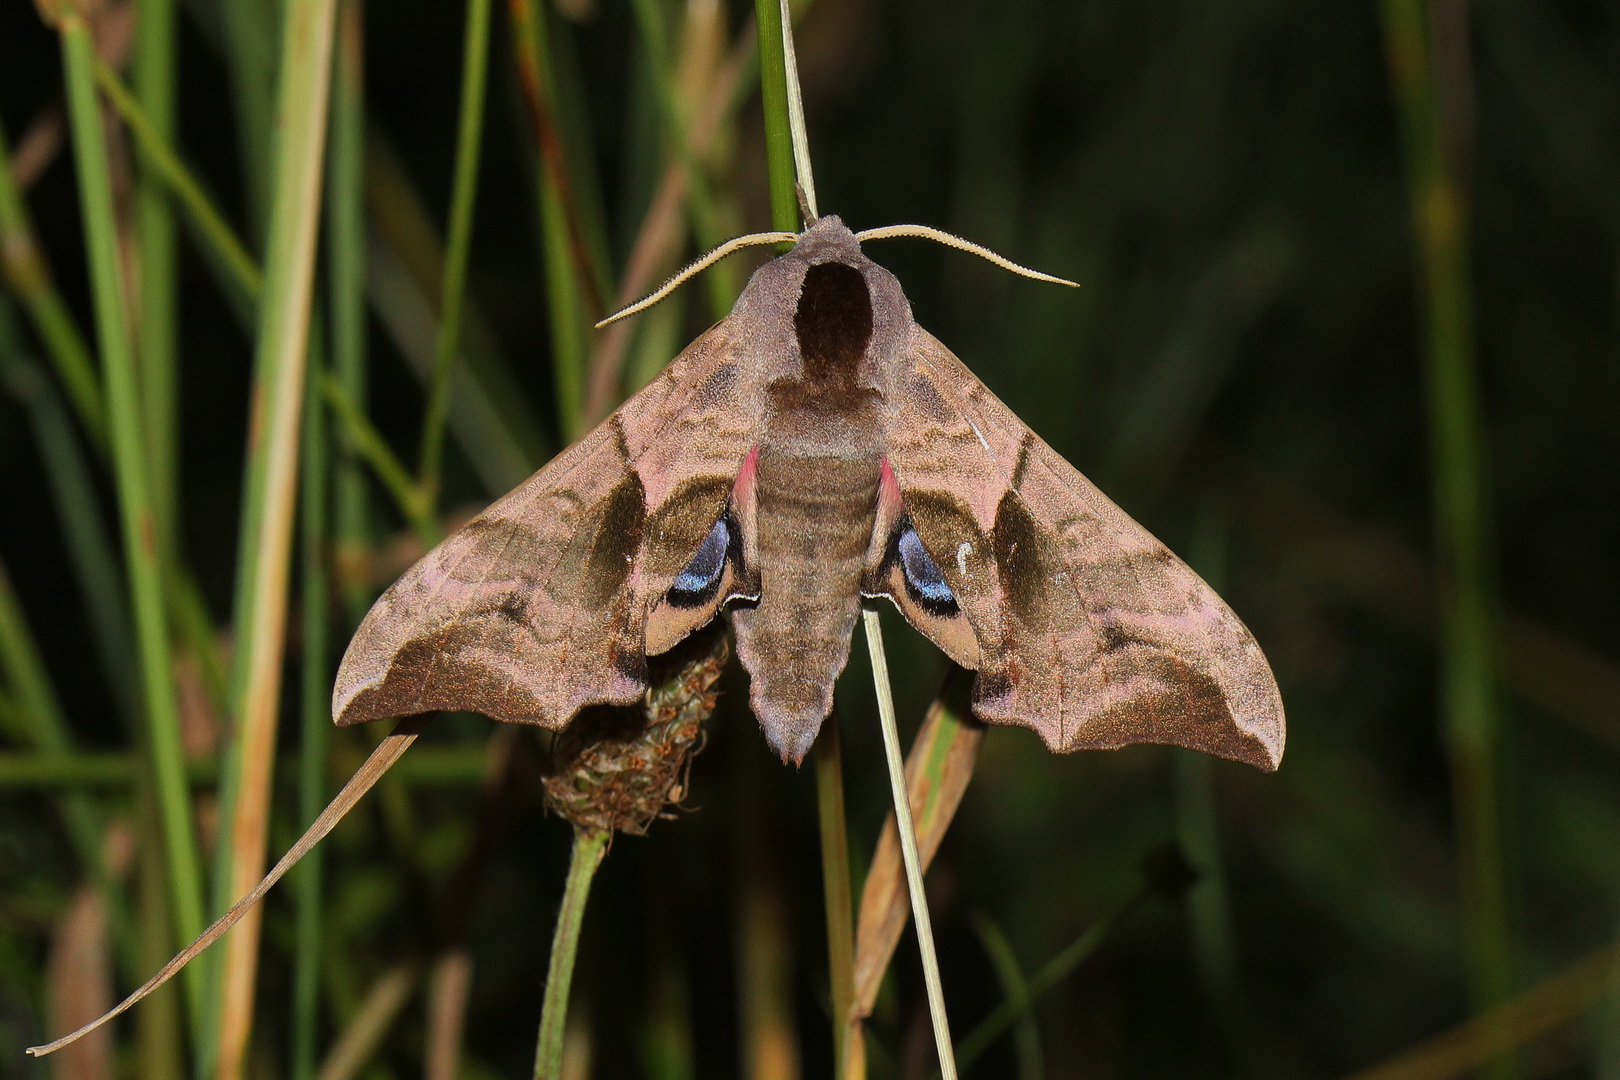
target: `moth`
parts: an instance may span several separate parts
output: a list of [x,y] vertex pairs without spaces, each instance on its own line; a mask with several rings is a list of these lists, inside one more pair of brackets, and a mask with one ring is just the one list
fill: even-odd
[[1284,720],[1277,684],[1252,634],[1208,585],[1020,421],[952,352],[916,323],[898,279],[862,253],[861,238],[906,234],[889,229],[854,235],[837,216],[825,216],[796,237],[795,247],[755,271],[733,309],[600,425],[424,557],[379,598],[353,637],[336,678],[332,711],[339,726],[438,710],[468,710],[557,730],[586,705],[634,702],[645,689],[647,661],[728,610],[754,710],[769,745],[785,761],[802,762],[827,715],[862,603],[884,597],[955,662],[976,672],[971,707],[982,720],[1032,727],[1054,751],[1166,742],[1274,770],[1284,749]]
[[1031,727],[1057,752],[1151,742],[1181,746],[1275,770],[1284,749],[1284,717],[1275,678],[1251,633],[1209,586],[1021,422],[947,348],[916,323],[897,279],[861,253],[862,239],[924,235],[986,256],[1006,267],[1049,280],[957,238],[916,225],[853,232],[829,215],[798,234],[760,234],[727,243],[622,316],[658,300],[693,271],[743,245],[794,239],[795,247],[756,271],[731,311],[599,426],[422,558],[379,598],[351,640],[336,678],[332,709],[338,725],[405,716],[259,885],[108,1014],[29,1054],[47,1055],[133,1007],[219,938],[340,821],[422,732],[421,712],[462,709],[559,730],[585,705],[635,702],[645,690],[648,661],[728,610],[755,711],[769,744],[785,761],[802,762],[828,714],[862,603],[884,597],[955,662],[976,672],[971,707],[985,721]]

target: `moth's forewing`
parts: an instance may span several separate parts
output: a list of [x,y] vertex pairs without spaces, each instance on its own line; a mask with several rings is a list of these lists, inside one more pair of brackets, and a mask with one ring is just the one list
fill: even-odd
[[333,716],[340,725],[434,710],[471,710],[504,720],[561,728],[586,704],[633,702],[644,689],[649,621],[659,639],[675,639],[711,618],[730,594],[721,592],[683,611],[674,630],[668,613],[653,611],[728,505],[734,484],[752,445],[747,383],[738,371],[729,321],[721,323],[691,345],[663,373],[603,423],[430,552],[383,594],[365,618],[345,654],[334,688]]

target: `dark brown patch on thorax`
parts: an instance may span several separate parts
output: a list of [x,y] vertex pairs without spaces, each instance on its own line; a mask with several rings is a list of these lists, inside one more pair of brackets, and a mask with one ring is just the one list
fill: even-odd
[[830,262],[812,266],[806,271],[794,317],[794,325],[807,382],[848,384],[852,380],[872,336],[873,316],[870,294],[864,278],[859,271],[842,263]]

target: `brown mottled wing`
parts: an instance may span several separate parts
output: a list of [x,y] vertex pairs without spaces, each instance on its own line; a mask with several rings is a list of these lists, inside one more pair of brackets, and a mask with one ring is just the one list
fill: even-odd
[[560,728],[585,704],[634,701],[644,686],[649,611],[655,612],[663,648],[711,617],[728,596],[723,590],[699,609],[658,614],[658,603],[726,507],[738,471],[752,445],[760,409],[760,380],[738,365],[724,321],[685,349],[661,375],[590,433],[429,553],[382,595],[359,627],[344,657],[334,689],[333,716],[338,725],[441,709],[478,711],[499,719]]
[[1034,727],[1051,749],[1110,748],[1138,742],[1169,743],[1275,769],[1284,749],[1284,722],[1280,696],[1268,664],[1248,629],[1207,584],[1033,433],[941,343],[915,326],[887,419],[889,459],[918,535],[942,573],[977,638],[980,653],[973,708],[983,719]]

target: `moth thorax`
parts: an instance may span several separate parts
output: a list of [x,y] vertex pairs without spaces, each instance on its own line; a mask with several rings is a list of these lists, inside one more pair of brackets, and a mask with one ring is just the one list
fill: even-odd
[[873,316],[871,297],[864,277],[859,270],[840,262],[829,262],[810,266],[805,273],[794,316],[794,326],[806,380],[818,383],[850,383],[854,379],[872,336]]

